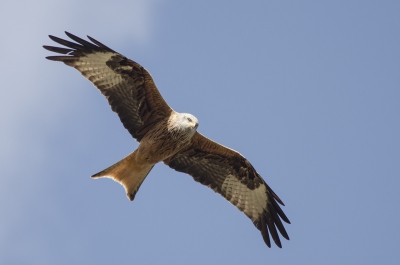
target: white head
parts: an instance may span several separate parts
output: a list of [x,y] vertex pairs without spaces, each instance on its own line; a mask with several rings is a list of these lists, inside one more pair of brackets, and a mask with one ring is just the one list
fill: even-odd
[[194,116],[190,114],[186,113],[177,113],[174,116],[172,120],[172,124],[174,124],[174,128],[179,130],[180,131],[186,131],[184,132],[190,136],[190,137],[193,136],[196,131],[198,127],[198,119]]

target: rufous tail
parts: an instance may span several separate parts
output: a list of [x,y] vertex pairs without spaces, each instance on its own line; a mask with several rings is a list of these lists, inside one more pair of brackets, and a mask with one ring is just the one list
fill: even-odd
[[119,183],[125,188],[126,193],[129,200],[133,201],[138,190],[140,186],[153,167],[155,165],[140,165],[136,164],[136,156],[137,150],[136,150],[118,162],[104,170],[92,176],[92,178],[110,178]]

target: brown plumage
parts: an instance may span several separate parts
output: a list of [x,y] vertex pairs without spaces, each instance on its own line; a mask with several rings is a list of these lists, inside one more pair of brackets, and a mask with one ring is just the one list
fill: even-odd
[[285,239],[290,239],[280,219],[290,224],[288,219],[278,204],[284,205],[280,199],[261,177],[247,159],[237,152],[221,145],[205,137],[196,131],[198,126],[198,121],[192,114],[178,113],[171,109],[162,97],[155,85],[150,73],[139,64],[127,58],[92,38],[88,36],[92,43],[66,32],[67,36],[77,43],[50,36],[52,40],[69,48],[63,48],[48,46],[42,46],[47,50],[65,55],[45,57],[50,60],[60,61],[75,68],[94,84],[107,99],[113,111],[117,113],[124,126],[139,143],[138,149],[114,165],[92,176],[94,178],[108,177],[123,185],[129,199],[133,200],[141,184],[156,163],[161,162],[178,171],[189,174],[198,182],[209,187],[229,201],[248,216],[260,231],[266,244],[271,247],[269,233],[278,247],[282,247],[277,229]]

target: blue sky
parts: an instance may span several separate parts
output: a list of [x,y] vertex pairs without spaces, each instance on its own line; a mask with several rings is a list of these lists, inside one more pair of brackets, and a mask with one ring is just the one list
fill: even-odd
[[[9,1],[3,5],[1,21],[2,40],[0,44],[2,91],[0,102],[0,157],[1,165],[0,200],[0,264],[299,264],[396,264],[400,259],[399,248],[400,122],[400,4],[396,1],[152,1],[117,1],[106,3],[91,1],[43,1]],[[92,180],[90,176],[118,161],[136,148],[137,144],[124,128],[101,94],[75,70],[62,64],[45,60],[50,53],[40,46],[53,44],[47,34],[65,37],[64,29],[81,37],[89,35],[146,67],[151,73],[162,95],[174,110],[194,114],[200,121],[199,131],[210,138],[239,151],[245,156],[286,204],[284,210],[293,224],[286,225],[291,241],[282,240],[283,248],[267,248],[260,234],[247,217],[217,194],[195,182],[190,176],[175,172],[162,164],[157,165],[145,181],[133,202],[127,200],[122,186],[108,179]]]

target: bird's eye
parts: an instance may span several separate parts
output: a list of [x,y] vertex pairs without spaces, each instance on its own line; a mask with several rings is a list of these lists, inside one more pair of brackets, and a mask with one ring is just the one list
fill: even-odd
[[188,121],[191,122],[192,122],[192,119],[191,118],[187,118]]

